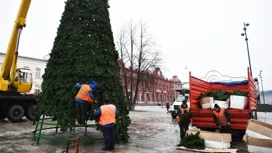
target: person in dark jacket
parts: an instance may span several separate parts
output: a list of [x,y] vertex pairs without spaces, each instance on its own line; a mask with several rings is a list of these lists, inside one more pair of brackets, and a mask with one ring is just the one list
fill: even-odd
[[116,119],[118,115],[118,111],[114,105],[110,103],[109,99],[105,98],[104,99],[104,105],[100,106],[99,109],[94,111],[94,116],[99,117],[99,124],[102,126],[103,130],[104,142],[105,148],[104,146],[103,150],[111,151],[109,150],[114,150],[115,143],[114,136],[115,135],[114,128],[114,124],[116,123]]
[[230,131],[230,115],[226,109],[222,108],[220,108],[218,104],[215,104],[214,107],[213,113],[213,117],[214,121],[220,132],[221,133],[229,133]]
[[87,114],[89,106],[93,104],[95,101],[95,99],[93,95],[93,91],[95,90],[97,85],[95,81],[92,81],[88,84],[81,84],[77,83],[75,86],[79,90],[75,98],[76,104],[76,115],[78,124],[83,125],[81,124],[86,124],[86,122],[88,118]]
[[170,105],[168,101],[166,104],[167,114],[169,111]]
[[180,131],[180,138],[182,141],[185,135],[187,130],[188,130],[190,122],[191,122],[191,119],[193,114],[190,108],[187,104],[187,100],[183,100],[182,104],[179,110],[178,111],[177,122],[179,123]]

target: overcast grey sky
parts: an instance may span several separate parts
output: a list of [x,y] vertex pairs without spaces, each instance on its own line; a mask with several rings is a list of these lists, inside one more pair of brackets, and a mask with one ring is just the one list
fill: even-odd
[[[243,32],[243,22],[248,22],[250,25],[247,31],[249,42],[249,48],[253,73],[253,77],[258,77],[260,70],[262,71],[264,90],[272,90],[272,73],[271,50],[272,22],[271,18],[272,12],[272,0],[110,0],[110,16],[113,33],[116,38],[120,27],[129,22],[131,19],[135,21],[142,20],[146,22],[149,28],[149,32],[153,34],[157,44],[159,44],[164,60],[163,64],[167,70],[162,71],[165,77],[170,78],[174,75],[178,75],[182,81],[187,81],[188,71],[191,71],[194,76],[201,78],[210,70],[216,70],[225,75],[238,77],[247,75],[248,59],[245,39],[241,35]],[[52,47],[61,16],[64,10],[64,0],[32,0],[27,19],[27,26],[22,33],[19,54],[25,56],[40,58],[51,52]],[[13,25],[21,0],[6,0],[0,6],[0,51],[5,53]]]

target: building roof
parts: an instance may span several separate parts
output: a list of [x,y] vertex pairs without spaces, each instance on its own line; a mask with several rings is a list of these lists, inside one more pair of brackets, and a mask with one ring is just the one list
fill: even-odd
[[[29,59],[34,60],[43,61],[47,62],[47,60],[45,59],[36,58],[24,56],[19,55],[18,57]],[[0,52],[0,55],[4,55],[5,56],[7,54]]]
[[264,93],[272,93],[272,90],[264,90]]
[[181,82],[177,75],[174,75],[171,80],[172,81],[176,83],[180,83]]

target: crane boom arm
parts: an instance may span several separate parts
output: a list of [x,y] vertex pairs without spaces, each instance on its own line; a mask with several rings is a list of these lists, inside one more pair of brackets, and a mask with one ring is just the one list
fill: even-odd
[[29,8],[31,1],[32,0],[22,0],[17,15],[13,28],[13,29],[9,42],[6,52],[6,53],[2,67],[1,74],[1,80],[9,80],[11,71],[14,71],[12,75],[13,75],[14,78],[16,68],[18,52],[19,39],[21,31],[25,26],[25,22],[26,18]]

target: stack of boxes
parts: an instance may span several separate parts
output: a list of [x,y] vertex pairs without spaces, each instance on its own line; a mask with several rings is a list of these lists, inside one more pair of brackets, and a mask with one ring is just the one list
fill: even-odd
[[227,108],[238,109],[244,109],[248,107],[248,98],[244,96],[231,95],[226,101],[213,100],[215,99],[212,97],[206,97],[201,99],[200,102],[201,105],[203,109],[214,109],[214,104],[218,104],[221,108],[229,109]]
[[249,152],[272,153],[272,125],[264,122],[259,121],[254,119],[249,119],[247,127],[246,132],[243,139],[247,144],[248,150]]

